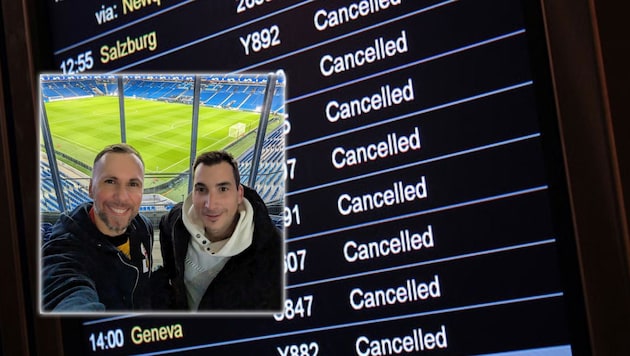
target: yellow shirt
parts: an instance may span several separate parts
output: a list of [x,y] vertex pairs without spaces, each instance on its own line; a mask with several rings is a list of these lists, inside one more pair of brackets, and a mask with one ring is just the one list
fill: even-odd
[[[124,234],[110,239],[115,246],[129,259],[131,259],[130,254],[130,245],[128,235]],[[94,207],[92,207],[89,212],[89,216],[94,224],[95,219],[94,212]],[[124,235],[125,241],[121,244],[117,244],[117,241],[121,241]]]

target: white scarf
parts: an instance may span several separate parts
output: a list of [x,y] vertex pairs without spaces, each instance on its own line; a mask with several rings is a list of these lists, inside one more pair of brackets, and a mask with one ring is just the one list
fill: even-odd
[[237,255],[251,245],[254,231],[253,207],[245,197],[238,208],[239,216],[234,232],[229,238],[215,242],[208,240],[205,235],[203,221],[196,213],[192,203],[192,192],[184,202],[182,209],[182,216],[183,222],[191,236],[188,246],[185,261],[184,281],[186,286],[189,307],[193,310],[197,310],[200,302],[208,286],[225,265],[231,256]]

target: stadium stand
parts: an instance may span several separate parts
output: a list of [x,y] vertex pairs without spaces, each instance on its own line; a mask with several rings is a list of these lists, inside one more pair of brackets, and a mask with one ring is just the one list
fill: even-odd
[[[284,138],[281,126],[269,134],[264,142],[258,171],[255,189],[265,202],[270,202],[283,199],[284,195]],[[254,150],[250,149],[238,158],[239,166],[239,172],[241,176],[241,180],[245,185],[249,181],[252,169],[253,151]]]
[[[220,77],[202,77],[200,99],[202,105],[248,111],[259,111],[263,104],[266,79],[264,75],[246,77],[242,75],[237,77],[224,76]],[[142,76],[129,76],[124,81],[124,96],[171,102],[191,103],[193,95],[193,84],[192,77],[185,77],[177,76],[171,77],[149,78]],[[42,96],[45,102],[49,101],[91,96],[108,95],[118,95],[117,84],[114,77],[106,76],[95,79],[91,77],[70,77],[64,80],[54,76],[42,76]],[[276,87],[271,111],[275,113],[284,113],[284,84],[281,80],[280,85]]]
[[[41,211],[48,212],[59,211],[61,210],[58,203],[53,185],[51,173],[48,163],[46,161],[40,160],[40,167],[41,193],[40,205]],[[72,179],[66,174],[60,171],[60,176],[62,184],[62,188],[67,209],[72,209],[84,202],[91,201],[91,199],[85,186],[79,183],[77,179]]]

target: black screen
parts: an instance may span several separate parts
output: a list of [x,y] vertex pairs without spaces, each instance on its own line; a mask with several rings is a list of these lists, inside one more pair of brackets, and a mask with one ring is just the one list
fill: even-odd
[[124,316],[89,321],[67,320],[67,343],[88,353],[155,354],[188,351],[203,354],[348,355],[378,355],[419,353],[484,354],[526,350],[563,354],[584,353],[584,330],[573,239],[559,153],[559,144],[539,9],[528,1],[408,1],[401,0],[311,1],[174,1],[126,0],[100,3],[75,0],[48,1],[55,63],[60,73],[77,74],[83,71],[115,73],[268,72],[283,71],[286,78],[286,197],[285,206],[287,292],[284,312],[270,316]]

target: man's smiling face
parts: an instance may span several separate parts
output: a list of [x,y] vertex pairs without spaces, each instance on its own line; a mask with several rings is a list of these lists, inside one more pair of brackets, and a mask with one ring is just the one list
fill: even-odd
[[226,161],[211,165],[200,164],[195,168],[194,178],[193,205],[196,213],[203,221],[206,235],[210,241],[218,241],[230,237],[236,227],[238,208],[242,201],[244,192],[241,185],[236,183],[232,166]]
[[90,197],[94,200],[95,218],[95,223],[98,229],[106,235],[115,236],[122,234],[137,215],[142,201],[144,172],[142,163],[138,157],[129,153],[110,152],[102,156],[93,167],[93,174],[90,183]]

